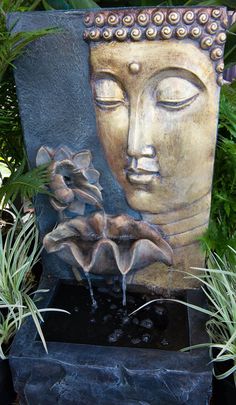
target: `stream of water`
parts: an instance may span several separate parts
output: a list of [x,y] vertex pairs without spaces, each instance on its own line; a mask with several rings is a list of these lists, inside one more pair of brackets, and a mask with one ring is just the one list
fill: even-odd
[[97,309],[98,307],[97,301],[96,300],[94,296],[94,293],[91,280],[90,276],[88,272],[84,272],[88,282],[90,294],[93,309]]
[[123,301],[122,299],[123,306],[126,306],[126,274],[123,274],[122,277],[122,289]]

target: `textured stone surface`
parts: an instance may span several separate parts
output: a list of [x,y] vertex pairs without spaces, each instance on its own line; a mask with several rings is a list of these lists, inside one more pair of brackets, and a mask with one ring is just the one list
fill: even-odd
[[[209,360],[207,351],[195,351],[183,353],[171,351],[146,349],[135,349],[116,347],[101,347],[97,346],[50,342],[48,344],[49,355],[45,353],[41,343],[35,340],[36,336],[35,328],[31,321],[27,320],[15,339],[10,356],[10,362],[13,373],[15,389],[19,393],[21,405],[52,405],[56,404],[85,405],[91,405],[95,402],[100,405],[207,405],[211,392],[211,369],[207,364]],[[203,325],[205,320],[200,313],[189,311],[190,344],[194,344],[206,341]],[[52,290],[47,298],[40,305],[45,306],[49,304],[57,284],[56,279],[51,279],[44,282],[40,287]],[[192,292],[191,301],[197,304],[203,304],[202,299]]]
[[0,403],[3,405],[10,405],[15,398],[16,395],[13,388],[12,378],[8,360],[1,360],[0,358]]

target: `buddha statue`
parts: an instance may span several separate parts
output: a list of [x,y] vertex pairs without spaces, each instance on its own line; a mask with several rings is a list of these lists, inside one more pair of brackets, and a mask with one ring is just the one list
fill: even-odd
[[158,226],[162,234],[174,251],[174,262],[172,266],[157,262],[133,274],[132,283],[155,286],[162,293],[168,290],[177,290],[195,287],[199,283],[194,279],[185,279],[182,271],[194,272],[189,267],[204,267],[204,256],[200,248],[199,238],[207,228],[209,219],[220,88],[223,83],[223,51],[226,38],[227,14],[225,8],[153,8],[143,9],[134,8],[109,11],[105,10],[90,12],[84,18],[85,29],[84,38],[90,45],[90,55],[91,84],[94,98],[98,134],[107,160],[113,174],[123,189],[129,206],[140,213],[143,220]]

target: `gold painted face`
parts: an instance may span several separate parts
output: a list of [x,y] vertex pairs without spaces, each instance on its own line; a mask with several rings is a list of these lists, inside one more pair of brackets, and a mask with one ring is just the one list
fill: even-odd
[[128,202],[131,207],[142,212],[161,213],[179,209],[200,199],[209,192],[211,188],[217,121],[219,90],[213,65],[207,53],[188,41],[164,41],[146,42],[124,43],[113,42],[109,44],[102,43],[91,47],[92,85],[96,110],[98,132],[107,159],[112,171],[123,188]]

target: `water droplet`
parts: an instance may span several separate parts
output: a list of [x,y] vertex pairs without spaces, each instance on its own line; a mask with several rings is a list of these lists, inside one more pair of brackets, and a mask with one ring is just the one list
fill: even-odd
[[153,326],[153,322],[152,320],[148,318],[149,319],[142,320],[140,324],[141,326],[147,329],[151,329]]
[[96,322],[95,318],[91,318],[90,321],[90,323],[95,324],[93,323],[97,323]]
[[74,307],[74,312],[79,312],[79,308],[78,307]]

